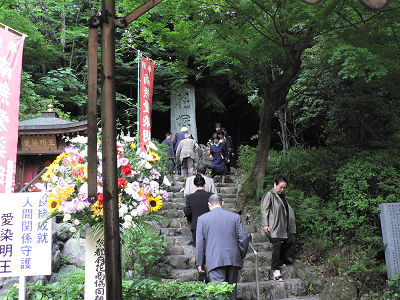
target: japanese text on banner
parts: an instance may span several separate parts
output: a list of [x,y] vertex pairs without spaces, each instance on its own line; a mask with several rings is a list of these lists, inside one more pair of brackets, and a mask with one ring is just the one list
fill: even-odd
[[140,64],[140,78],[139,111],[139,144],[141,149],[148,145],[151,138],[151,120],[152,102],[153,90],[154,68],[154,64],[155,63],[141,55]]
[[0,193],[6,191],[6,181],[14,181],[18,138],[19,99],[20,95],[21,72],[24,38],[0,27]]

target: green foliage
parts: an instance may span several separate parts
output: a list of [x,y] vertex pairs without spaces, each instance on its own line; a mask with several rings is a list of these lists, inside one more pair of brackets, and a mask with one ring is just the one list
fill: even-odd
[[[226,283],[216,282],[206,284],[202,282],[186,282],[174,281],[164,282],[159,279],[148,279],[123,280],[122,286],[123,288],[123,299],[130,300],[141,299],[173,300],[177,299],[210,300],[225,300],[229,299],[234,286]],[[79,300],[84,298],[84,271],[81,270],[76,272],[72,272],[63,277],[60,282],[44,285],[39,281],[35,283],[28,283],[26,288],[27,294],[27,299],[34,300]],[[1,298],[3,300],[11,300],[18,299],[18,289],[17,285],[13,285]]]
[[[361,151],[354,148],[333,148],[291,149],[285,154],[274,151],[270,152],[268,168],[268,173],[266,177],[267,189],[271,188],[274,177],[281,172],[289,175],[289,186],[286,193],[287,198],[294,210],[296,216],[297,234],[297,241],[303,255],[303,259],[313,263],[324,263],[326,274],[333,275],[351,276],[361,291],[381,291],[385,283],[384,250],[381,237],[378,207],[380,203],[398,202],[400,198],[400,159],[397,145],[393,143],[390,149],[386,150],[366,151]],[[249,147],[242,147],[239,157],[239,165],[246,168],[253,159],[254,148]],[[259,206],[251,205],[247,209],[258,217],[259,213]]]
[[122,262],[123,272],[126,273],[132,270],[132,276],[137,278],[143,276],[147,276],[151,274],[156,275],[158,271],[157,264],[161,259],[165,251],[166,244],[163,240],[162,236],[157,233],[150,225],[143,223],[134,228],[126,229],[122,232]]
[[[43,285],[41,281],[38,281],[34,283],[28,283],[26,287],[26,298],[33,300],[68,300],[83,299],[84,295],[84,282],[85,274],[84,270],[78,270],[78,271],[67,273],[69,274],[60,274],[61,278],[61,281],[53,284]],[[9,300],[18,299],[18,289],[17,285],[13,285],[2,297],[1,300]]]
[[254,163],[255,159],[255,148],[247,145],[241,145],[238,150],[238,160],[237,164],[241,171],[245,172],[249,172],[251,169]]
[[378,208],[379,204],[387,202],[398,202],[400,198],[400,171],[399,156],[388,151],[382,151],[374,154],[370,152],[362,152],[355,158],[346,163],[343,167],[339,168],[334,182],[332,184],[341,214],[345,214],[338,224],[345,232],[359,228],[359,226],[372,226],[376,228],[376,234],[379,235],[379,210]]
[[124,282],[124,299],[131,300],[140,299],[158,299],[156,300],[168,299],[172,300],[179,299],[190,299],[205,300],[209,299],[218,300],[230,299],[230,294],[234,287],[234,285],[229,285],[228,283],[214,282],[207,284],[200,282],[188,282],[172,281],[163,283],[159,280],[151,279],[144,279],[131,282]]

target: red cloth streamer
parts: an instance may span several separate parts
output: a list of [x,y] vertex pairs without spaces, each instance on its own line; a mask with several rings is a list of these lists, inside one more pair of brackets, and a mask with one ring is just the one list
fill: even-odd
[[24,40],[24,36],[20,36],[0,27],[0,193],[6,192],[6,182],[9,186],[13,187],[15,183],[16,156],[17,152],[19,115],[19,108],[21,75],[22,61]]

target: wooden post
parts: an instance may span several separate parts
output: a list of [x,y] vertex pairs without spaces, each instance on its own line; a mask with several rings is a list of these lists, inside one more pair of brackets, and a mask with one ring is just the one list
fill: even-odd
[[116,124],[115,81],[115,0],[102,0],[102,23],[101,42],[102,70],[101,74],[102,88],[101,102],[102,126],[102,161],[103,169],[102,174],[103,178],[104,232],[104,240],[106,279],[106,299],[111,300],[122,300],[122,283],[120,242],[119,227],[117,169],[116,130]]

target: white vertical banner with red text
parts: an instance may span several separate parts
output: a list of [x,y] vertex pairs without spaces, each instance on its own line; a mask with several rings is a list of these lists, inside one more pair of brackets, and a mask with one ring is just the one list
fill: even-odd
[[140,76],[139,99],[139,147],[143,150],[148,145],[151,140],[151,122],[152,102],[153,90],[154,68],[154,62],[153,62],[142,55],[140,57]]
[[7,26],[5,29],[0,27],[0,193],[7,192],[11,192],[12,187],[14,186],[18,137],[19,111],[19,105],[22,61],[24,40],[26,36],[20,36],[8,31]]

